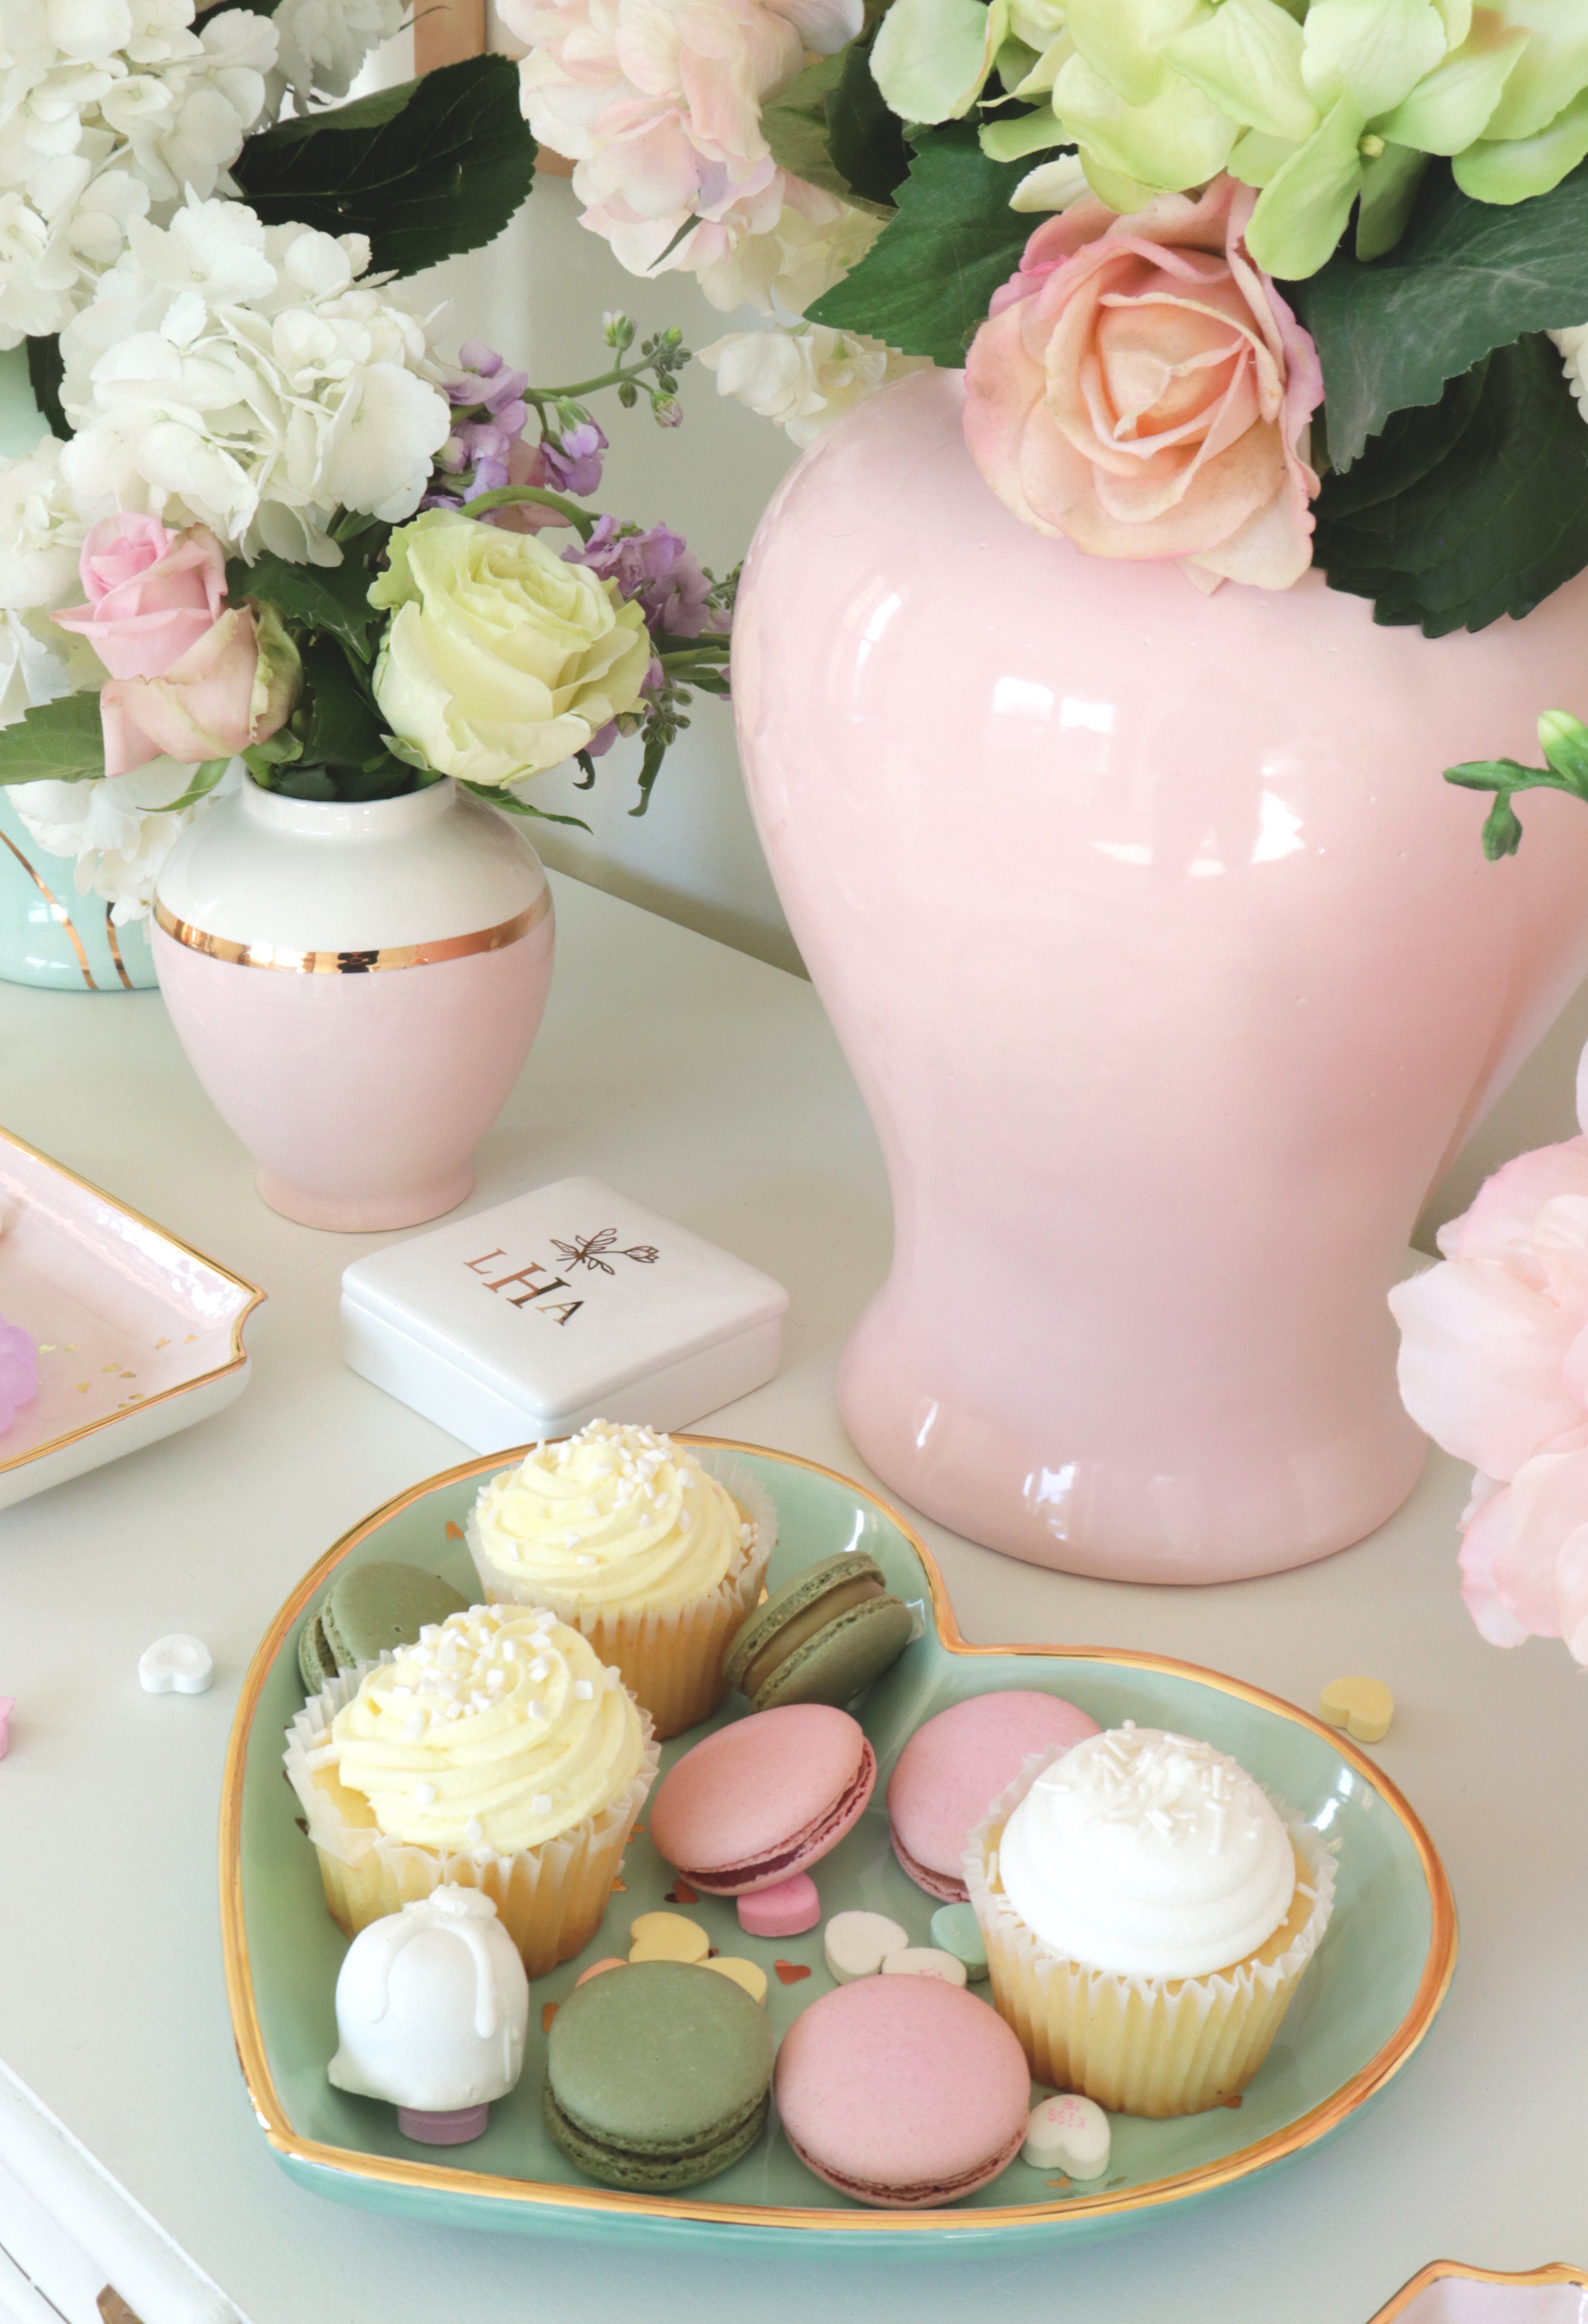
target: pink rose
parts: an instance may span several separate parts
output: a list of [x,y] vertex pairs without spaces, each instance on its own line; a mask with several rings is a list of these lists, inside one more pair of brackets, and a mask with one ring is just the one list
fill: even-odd
[[1310,466],[1310,416],[1323,398],[1322,372],[1312,340],[1243,246],[1256,194],[1223,176],[1196,198],[1165,193],[1134,216],[1120,217],[1097,199],[1084,199],[1039,227],[972,345],[966,364],[965,440],[984,477],[1012,512],[1033,530],[1069,539],[1086,554],[1131,559],[1179,559],[1193,580],[1210,590],[1227,578],[1270,588],[1289,587],[1309,566],[1317,479]]
[[273,608],[250,603],[226,612],[162,675],[113,678],[102,690],[100,698],[106,776],[125,773],[162,754],[187,763],[229,758],[278,732],[297,703],[303,681],[300,657]]
[[[1514,1645],[1528,1635],[1563,1637],[1575,1658],[1588,1665],[1588,1134],[1519,1157],[1489,1178],[1467,1213],[1440,1231],[1445,1262],[1396,1288],[1390,1301],[1401,1330],[1399,1387],[1408,1413],[1445,1450],[1475,1465],[1473,1497],[1463,1519],[1463,1594],[1482,1634],[1496,1645]],[[1588,1105],[1588,1070],[1579,1075],[1579,1118]]]
[[61,626],[88,640],[114,679],[156,678],[169,669],[215,623],[226,601],[225,553],[213,533],[200,525],[177,534],[150,516],[125,512],[94,525],[84,542],[78,567],[88,603],[57,613],[51,617]]
[[[543,529],[570,526],[571,520],[557,510],[534,503],[509,503],[491,512],[485,520],[501,529],[522,532],[537,532]],[[506,459],[508,480],[512,484],[546,490],[554,489],[540,444],[528,445],[521,436],[509,447]]]

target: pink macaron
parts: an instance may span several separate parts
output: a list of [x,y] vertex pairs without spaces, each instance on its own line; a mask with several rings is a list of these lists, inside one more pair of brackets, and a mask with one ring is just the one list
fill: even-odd
[[1013,1781],[1034,1752],[1050,1757],[1100,1731],[1095,1721],[1065,1699],[1032,1691],[1008,1691],[965,1699],[925,1722],[909,1739],[895,1766],[886,1793],[894,1851],[902,1868],[923,1890],[946,1902],[967,1900],[962,1861],[968,1837],[1000,1792]]
[[671,1768],[651,1799],[649,1835],[658,1852],[695,1886],[706,1893],[740,1895],[781,1884],[828,1854],[858,1819],[870,1799],[877,1775],[874,1752],[857,1721],[842,1711],[814,1702],[772,1708],[722,1728],[688,1750]]
[[992,2008],[960,1987],[924,1977],[869,1978],[834,1988],[800,2015],[783,2039],[775,2071],[775,2095],[783,2129],[798,2158],[824,2182],[863,2203],[882,2208],[920,2208],[950,2204],[988,2182],[1019,2156],[1028,2126],[1030,2076],[1020,2041]]

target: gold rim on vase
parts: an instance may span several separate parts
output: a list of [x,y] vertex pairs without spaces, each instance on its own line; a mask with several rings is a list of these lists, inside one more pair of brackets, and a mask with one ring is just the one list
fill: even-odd
[[525,910],[488,928],[411,945],[363,949],[310,950],[259,941],[243,941],[219,936],[176,916],[157,898],[153,914],[160,930],[178,943],[225,964],[306,974],[347,974],[378,973],[438,964],[503,949],[529,934],[551,910],[551,895],[548,886]]
[[1588,2272],[1566,2263],[1550,2263],[1536,2270],[1519,2273],[1491,2271],[1457,2262],[1436,2259],[1421,2270],[1370,2320],[1370,2324],[1391,2324],[1405,2316],[1416,2300],[1437,2282],[1454,2280],[1523,2289],[1559,2285],[1588,2288]]
[[[301,2136],[287,2116],[268,2064],[252,1982],[244,1919],[241,1840],[245,1760],[259,1697],[287,1639],[337,1565],[372,1532],[439,1488],[485,1474],[523,1455],[528,1446],[503,1450],[458,1464],[395,1496],[341,1536],[296,1586],[272,1621],[248,1667],[234,1720],[224,1774],[219,1833],[220,1913],[225,1975],[237,2054],[256,2116],[269,2143],[284,2159],[388,2185],[500,2203],[700,2223],[878,2235],[985,2231],[992,2227],[1048,2224],[1057,2217],[1052,2204],[1006,2205],[966,2211],[836,2211],[812,2208],[750,2206],[528,2181],[361,2153]],[[1126,2191],[1070,2197],[1061,2209],[1066,2221],[1149,2209],[1236,2183],[1327,2136],[1398,2075],[1426,2035],[1454,1977],[1457,1947],[1456,1916],[1448,1878],[1431,1840],[1397,1786],[1340,1731],[1260,1689],[1172,1657],[1104,1648],[1017,1643],[974,1645],[960,1634],[937,1565],[917,1531],[877,1493],[821,1463],[765,1446],[677,1431],[678,1443],[775,1460],[832,1480],[872,1506],[909,1543],[927,1576],[939,1644],[956,1656],[1060,1656],[1186,1677],[1260,1708],[1317,1735],[1365,1780],[1406,1828],[1427,1885],[1432,1910],[1429,1944],[1416,1993],[1399,2027],[1371,2060],[1323,2103],[1283,2129],[1228,2157]]]

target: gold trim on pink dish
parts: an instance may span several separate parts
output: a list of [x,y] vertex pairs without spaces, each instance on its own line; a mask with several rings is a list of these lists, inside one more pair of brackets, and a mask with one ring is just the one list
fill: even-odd
[[[161,1242],[189,1256],[248,1297],[231,1321],[231,1354],[225,1363],[136,1400],[140,1413],[209,1385],[237,1370],[248,1360],[244,1342],[244,1328],[252,1314],[268,1296],[260,1287],[213,1259],[8,1130],[0,1127],[0,1150],[7,1147],[44,1165],[49,1170],[87,1192],[125,1219],[158,1238]],[[0,1455],[0,1475],[60,1451],[126,1416],[124,1411],[113,1411],[10,1456]]]
[[[522,2180],[341,2148],[304,2136],[288,2118],[270,2070],[253,1986],[244,1913],[242,1857],[244,1785],[251,1730],[261,1693],[287,1640],[340,1562],[370,1534],[441,1485],[482,1477],[523,1456],[526,1446],[472,1459],[400,1493],[342,1536],[300,1582],[275,1615],[249,1666],[235,1711],[223,1779],[219,1841],[220,1915],[225,1974],[235,2042],[254,2110],[269,2144],[283,2156],[375,2183],[485,2198],[491,2202],[664,2219],[893,2236],[1050,2221],[1051,2204],[1012,2204],[965,2211],[855,2210],[753,2206]],[[770,1457],[834,1480],[871,1505],[908,1540],[926,1572],[939,1642],[950,1655],[978,1657],[1057,1655],[1186,1675],[1316,1733],[1362,1775],[1409,1834],[1426,1879],[1432,1909],[1429,1944],[1417,1989],[1399,2026],[1376,2055],[1326,2100],[1279,2131],[1221,2160],[1128,2190],[1068,2198],[1063,2216],[1097,2218],[1147,2209],[1236,2182],[1327,2135],[1398,2074],[1426,2036],[1454,1976],[1458,1939],[1454,1903],[1443,1863],[1408,1803],[1383,1773],[1337,1729],[1249,1683],[1173,1658],[1108,1648],[1021,1643],[972,1645],[960,1633],[939,1570],[922,1538],[896,1508],[850,1478],[804,1457],[776,1451]],[[753,1456],[771,1448],[675,1430],[677,1443]]]
[[1533,2271],[1519,2273],[1495,2272],[1453,2261],[1436,2260],[1420,2271],[1368,2323],[1390,2324],[1407,2315],[1416,2301],[1437,2282],[1454,2280],[1522,2289],[1557,2285],[1588,2288],[1588,2272],[1565,2263],[1551,2263]]
[[225,964],[311,974],[365,973],[428,965],[502,949],[520,940],[549,915],[551,906],[549,889],[544,889],[533,903],[513,918],[491,927],[452,937],[376,949],[306,950],[264,942],[245,942],[217,936],[174,916],[158,899],[153,908],[157,925],[171,939]]

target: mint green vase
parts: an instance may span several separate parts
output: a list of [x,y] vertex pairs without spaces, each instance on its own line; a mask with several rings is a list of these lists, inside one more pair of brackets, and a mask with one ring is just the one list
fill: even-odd
[[[78,991],[115,991],[154,987],[156,980],[145,921],[115,928],[104,899],[77,893],[72,859],[47,853],[37,845],[0,787],[0,980]],[[25,345],[0,354],[0,457],[12,458],[31,448],[46,429],[29,382]]]

